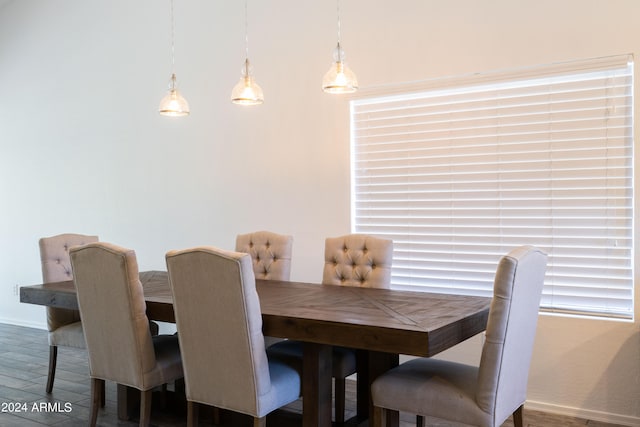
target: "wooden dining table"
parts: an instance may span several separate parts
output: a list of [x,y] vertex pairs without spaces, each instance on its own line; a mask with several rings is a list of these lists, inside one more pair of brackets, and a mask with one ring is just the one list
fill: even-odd
[[[264,335],[303,341],[303,427],[331,427],[332,359],[332,346],[343,346],[357,349],[357,416],[351,422],[356,424],[368,418],[372,410],[369,387],[376,377],[399,363],[399,354],[431,357],[485,330],[491,299],[482,297],[315,284],[299,282],[256,280],[256,286],[260,301]],[[159,321],[175,322],[172,297],[166,271],[147,271],[139,274],[144,290],[148,318]],[[71,281],[20,287],[20,302],[73,309],[78,309],[75,287]],[[124,416],[128,413],[126,397],[118,396],[119,415]],[[388,419],[388,426],[398,426],[398,414]]]

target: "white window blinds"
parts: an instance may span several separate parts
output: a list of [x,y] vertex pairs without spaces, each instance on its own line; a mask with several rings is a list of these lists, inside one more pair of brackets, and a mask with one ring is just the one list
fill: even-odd
[[517,246],[527,244],[538,246],[550,255],[541,308],[554,311],[628,318],[633,316],[633,125],[633,66],[631,56],[616,57],[534,68],[522,72],[504,73],[430,83],[426,89],[404,93],[399,87],[351,101],[352,139],[352,231],[384,236],[394,240],[392,287],[490,296],[498,258]]

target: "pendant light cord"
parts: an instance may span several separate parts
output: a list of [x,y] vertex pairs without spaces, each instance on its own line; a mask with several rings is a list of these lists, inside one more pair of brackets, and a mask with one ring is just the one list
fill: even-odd
[[249,52],[248,31],[248,0],[245,0],[245,17],[244,15],[245,21],[245,57],[247,60],[249,56]]
[[340,0],[336,0],[337,8],[337,27],[338,45],[340,45],[341,37],[341,29],[340,10]]
[[170,5],[171,27],[171,32],[170,30],[171,38],[171,52],[172,74],[175,74],[175,56],[174,37],[175,33],[174,10],[174,1],[170,0]]
[[336,0],[337,18],[337,59],[338,63],[342,63],[343,61],[343,52],[341,46],[341,30],[340,7],[340,0]]

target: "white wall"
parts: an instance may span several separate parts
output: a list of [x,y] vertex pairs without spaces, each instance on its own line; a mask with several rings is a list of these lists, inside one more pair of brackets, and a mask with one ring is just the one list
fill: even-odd
[[[155,112],[170,75],[168,1],[13,0],[0,7],[0,260],[0,321],[44,326],[43,309],[18,303],[13,286],[40,282],[37,238],[63,232],[96,233],[103,239],[136,249],[141,269],[163,269],[166,250],[207,243],[232,249],[236,233],[266,229],[295,235],[293,279],[319,281],[324,237],[349,232],[349,124],[347,99],[322,94],[320,83],[335,43],[335,5],[334,1],[286,0],[251,1],[249,5],[250,55],[258,82],[265,90],[266,104],[248,109],[233,105],[227,100],[244,61],[243,3],[239,1],[176,0],[176,69],[180,86],[193,112],[185,119],[162,118]],[[395,83],[640,51],[640,2],[633,0],[386,0],[344,0],[342,4],[342,39],[347,57],[363,88]],[[640,425],[640,343],[637,323],[541,316],[530,380],[528,407],[579,415],[631,425]],[[474,362],[479,359],[480,339],[474,339],[444,356]]]

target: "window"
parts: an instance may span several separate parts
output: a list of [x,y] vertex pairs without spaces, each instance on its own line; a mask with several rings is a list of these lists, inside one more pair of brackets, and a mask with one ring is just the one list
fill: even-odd
[[541,308],[556,312],[633,318],[633,58],[628,55],[436,81],[408,88],[402,85],[362,94],[351,102],[352,144],[352,231],[383,236],[394,239],[393,288],[491,296],[496,264],[501,256],[523,243],[538,246],[550,255]]

